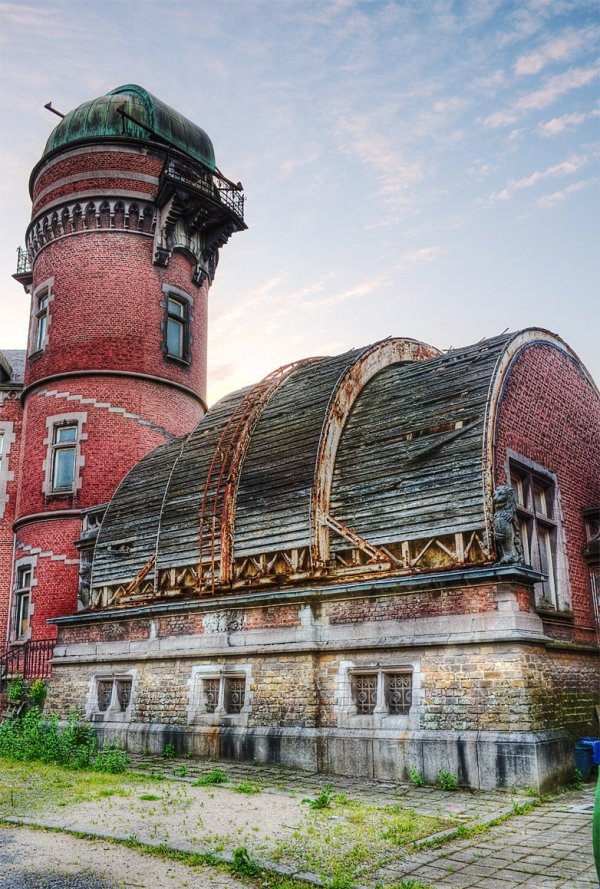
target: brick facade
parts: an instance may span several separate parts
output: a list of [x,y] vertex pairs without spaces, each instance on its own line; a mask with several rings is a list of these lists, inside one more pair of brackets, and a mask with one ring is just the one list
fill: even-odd
[[19,389],[3,389],[0,383],[0,434],[3,434],[3,446],[0,461],[0,649],[6,640],[8,629],[14,540],[13,527],[16,512],[22,432],[23,411],[19,399]]
[[568,585],[573,617],[572,624],[554,623],[549,615],[544,628],[551,635],[594,643],[598,633],[592,599],[589,568],[583,556],[586,538],[583,510],[600,504],[600,405],[595,388],[580,365],[567,352],[548,344],[535,344],[521,350],[513,361],[500,398],[495,445],[495,484],[506,484],[509,459],[521,456],[544,468],[555,477],[560,509],[559,521],[562,527],[561,543],[565,547],[568,576],[563,579]]

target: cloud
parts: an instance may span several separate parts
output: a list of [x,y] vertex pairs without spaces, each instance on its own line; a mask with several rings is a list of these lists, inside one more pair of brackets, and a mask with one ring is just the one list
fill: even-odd
[[594,184],[596,184],[594,180],[586,180],[582,179],[571,184],[564,189],[542,196],[536,201],[537,205],[547,209],[551,208],[567,199],[570,195]]
[[597,32],[595,28],[590,27],[580,30],[573,30],[549,40],[536,50],[520,56],[514,64],[514,72],[520,76],[528,76],[536,74],[549,64],[556,62],[563,62],[570,58],[584,45],[588,42],[597,39]]
[[583,87],[591,83],[598,76],[599,69],[597,65],[573,68],[559,75],[548,78],[540,88],[521,97],[509,108],[492,113],[483,120],[483,125],[487,128],[496,128],[511,125],[530,112],[543,109],[551,105],[559,98],[572,90]]
[[581,156],[573,155],[562,162],[551,166],[543,170],[537,170],[527,176],[517,180],[513,179],[509,180],[504,189],[491,195],[489,199],[490,204],[508,200],[514,192],[530,188],[535,186],[540,182],[550,178],[561,176],[572,175],[583,167],[588,161],[587,156]]
[[537,129],[541,136],[548,138],[556,135],[566,130],[575,128],[589,119],[600,115],[600,109],[595,109],[587,113],[573,113],[561,115],[539,125]]

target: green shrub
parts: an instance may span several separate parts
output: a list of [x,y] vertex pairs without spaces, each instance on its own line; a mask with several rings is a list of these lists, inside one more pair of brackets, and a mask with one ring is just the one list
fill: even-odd
[[175,746],[173,742],[168,742],[164,745],[163,752],[163,758],[175,758],[176,754],[176,750]]
[[409,773],[410,780],[414,787],[423,787],[425,783],[425,780],[422,774],[416,769],[412,768]]
[[25,699],[25,681],[22,675],[17,674],[9,681],[8,688],[8,699],[10,703],[19,703]]
[[37,707],[42,711],[44,704],[47,693],[47,683],[42,679],[36,679],[30,684],[27,695],[30,704]]
[[454,774],[441,769],[436,776],[436,785],[446,791],[455,791],[458,787],[458,777]]
[[205,786],[219,784],[226,782],[228,779],[227,773],[221,769],[215,768],[201,775],[197,780],[193,782],[193,786]]
[[93,768],[99,771],[119,772],[124,770],[128,760],[123,752],[114,748],[104,748],[100,751],[91,725],[81,722],[75,712],[70,714],[64,727],[59,727],[58,717],[43,718],[37,706],[31,706],[24,715],[11,719],[4,720],[0,726],[0,754],[9,759],[21,761],[31,761],[38,760],[48,763],[55,763],[71,768]]

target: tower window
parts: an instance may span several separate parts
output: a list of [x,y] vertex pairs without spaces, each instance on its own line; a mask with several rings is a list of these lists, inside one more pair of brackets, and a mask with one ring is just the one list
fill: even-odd
[[72,491],[74,484],[78,425],[75,423],[66,425],[58,425],[54,427],[52,451],[52,492]]
[[37,303],[35,341],[35,352],[43,350],[46,344],[46,340],[48,328],[48,313],[49,293],[46,291],[39,296]]
[[180,300],[170,297],[167,299],[167,356],[184,360],[186,356],[187,322],[186,315],[186,305]]
[[177,362],[189,364],[191,360],[191,347],[192,339],[190,330],[192,298],[172,285],[163,285],[165,314],[162,328],[164,337],[163,344],[163,350],[166,357]]
[[32,569],[31,565],[22,565],[17,570],[15,594],[15,605],[13,635],[16,640],[23,640],[27,635],[29,628],[31,605]]

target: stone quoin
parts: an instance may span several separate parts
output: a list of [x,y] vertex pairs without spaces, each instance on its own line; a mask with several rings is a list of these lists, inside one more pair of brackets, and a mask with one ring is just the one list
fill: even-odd
[[74,705],[102,737],[136,751],[160,751],[171,741],[180,752],[251,759],[332,773],[405,781],[413,768],[431,782],[443,768],[471,787],[548,786],[571,776],[573,739],[598,732],[599,608],[600,400],[596,386],[577,357],[557,335],[534,327],[445,352],[410,338],[396,337],[339,355],[295,362],[206,408],[207,301],[221,246],[244,225],[242,187],[219,172],[211,141],[201,129],[140,87],[129,84],[75,108],[55,128],[31,177],[32,216],[17,276],[32,297],[28,350],[0,353],[0,628],[7,643],[0,679],[36,641],[50,639],[53,649],[47,709],[64,717]]

